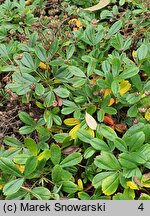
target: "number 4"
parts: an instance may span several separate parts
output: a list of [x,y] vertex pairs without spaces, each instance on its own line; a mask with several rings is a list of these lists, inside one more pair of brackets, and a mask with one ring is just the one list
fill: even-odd
[[144,209],[143,203],[141,203],[138,208],[139,210],[143,211]]

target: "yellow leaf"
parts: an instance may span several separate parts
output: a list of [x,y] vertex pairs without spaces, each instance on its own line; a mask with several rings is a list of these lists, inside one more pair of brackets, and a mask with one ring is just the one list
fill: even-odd
[[86,122],[87,124],[92,130],[96,130],[97,126],[97,122],[96,121],[91,115],[86,112],[85,117]]
[[70,130],[69,135],[69,137],[70,135],[72,139],[76,139],[77,137],[77,132],[80,128],[80,124],[79,124],[75,126]]
[[68,22],[69,25],[74,24],[75,24],[76,27],[73,28],[73,30],[78,30],[81,26],[82,28],[82,24],[78,19],[74,18],[72,19]]
[[83,189],[83,183],[81,179],[78,179],[78,190],[82,191]]
[[120,95],[122,96],[123,95],[130,90],[131,86],[132,85],[128,82],[130,81],[124,80],[123,79],[120,83]]
[[141,184],[144,186],[142,187],[150,188],[150,183],[146,182],[148,183],[145,182]]
[[112,93],[111,89],[106,89],[104,94],[104,98]]
[[148,121],[150,121],[150,108],[146,111],[145,115],[145,119]]
[[80,122],[78,119],[74,118],[69,118],[64,120],[64,124],[66,124],[68,126],[73,126],[81,123]]
[[38,159],[39,161],[43,159],[44,159],[48,160],[50,157],[50,150],[47,149],[45,150],[41,153],[39,154]]
[[95,137],[94,129],[93,131],[91,128],[87,128],[89,129],[86,129],[87,134],[88,133],[93,137]]
[[83,9],[85,10],[94,11],[99,10],[107,6],[110,2],[110,0],[101,0],[99,3],[94,6],[87,8]]
[[28,0],[26,2],[25,0],[25,5],[28,6],[32,4],[32,2]]
[[0,190],[2,190],[4,186],[4,184],[0,184]]
[[40,62],[39,67],[43,70],[45,70],[49,68],[49,65],[47,65],[43,62]]
[[10,150],[9,151],[17,149],[17,147],[13,146],[10,147],[6,150]]
[[135,61],[136,61],[137,53],[134,49],[132,52],[132,56],[134,60]]
[[129,181],[126,183],[129,188],[134,190],[138,190],[138,189],[137,185],[133,182],[131,181]]
[[22,174],[24,172],[25,166],[25,165],[16,164],[16,166],[20,171]]

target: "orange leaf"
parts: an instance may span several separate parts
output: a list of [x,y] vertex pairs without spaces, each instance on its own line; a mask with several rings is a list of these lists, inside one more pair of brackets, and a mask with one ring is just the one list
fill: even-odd
[[43,70],[45,70],[49,68],[49,65],[44,64],[46,63],[40,62],[39,67]]
[[114,120],[109,116],[104,116],[104,122],[110,125],[114,125]]
[[108,106],[110,106],[115,103],[115,102],[114,98],[111,98],[109,102]]
[[33,3],[31,1],[27,0],[26,2],[25,0],[25,5],[28,6],[29,6]]

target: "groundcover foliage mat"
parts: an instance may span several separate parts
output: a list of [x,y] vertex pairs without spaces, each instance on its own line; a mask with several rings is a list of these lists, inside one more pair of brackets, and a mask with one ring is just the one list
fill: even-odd
[[148,1],[136,0],[89,1],[83,0],[48,1],[38,0],[12,0],[1,1],[0,8],[1,13],[0,22],[0,98],[1,116],[0,131],[0,197],[7,200],[20,199],[56,200],[61,199],[102,200],[139,200],[150,199],[150,82],[150,33],[149,28],[150,6]]

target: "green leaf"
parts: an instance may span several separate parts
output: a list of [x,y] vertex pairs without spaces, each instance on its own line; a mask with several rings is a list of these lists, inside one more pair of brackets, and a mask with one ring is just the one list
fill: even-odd
[[6,198],[8,200],[21,200],[27,195],[27,191],[23,190],[24,189],[19,189],[16,193],[8,195]]
[[22,143],[18,140],[16,138],[10,137],[6,137],[5,139],[4,137],[3,143],[4,141],[5,145],[17,147],[22,147]]
[[138,132],[132,135],[132,136],[125,139],[124,139],[125,141],[129,147],[129,151],[138,151],[143,144],[145,140],[145,136],[144,132],[140,131],[141,132]]
[[137,52],[137,56],[139,60],[141,60],[145,59],[148,53],[148,45],[144,44],[143,44],[138,48]]
[[96,188],[100,187],[102,184],[103,180],[107,178],[109,176],[113,174],[115,172],[104,172],[100,173],[95,176],[94,177],[92,181],[92,185]]
[[44,105],[45,107],[49,107],[53,104],[52,103],[55,99],[54,93],[50,91],[49,91],[44,101]]
[[47,56],[46,51],[42,46],[38,45],[35,50],[35,53],[39,59],[43,62],[46,62],[47,60]]
[[111,89],[113,93],[115,96],[119,93],[120,89],[119,82],[114,80],[111,85]]
[[49,65],[50,64],[52,66],[60,66],[58,65],[62,66],[64,64],[64,60],[61,58],[57,58],[57,59],[50,61]]
[[51,112],[52,111],[46,110],[45,109],[44,115],[44,119],[46,123],[47,128],[51,128],[53,124],[53,116]]
[[127,146],[124,140],[118,137],[118,138],[115,139],[114,142],[115,147],[119,150],[123,152],[126,152],[127,150]]
[[86,29],[83,34],[82,40],[86,43],[90,45],[94,45],[96,41],[95,32],[94,28],[90,25],[86,28]]
[[[112,71],[113,77],[115,77],[119,75],[120,70],[121,66],[121,62],[119,58],[115,57],[114,57],[111,62],[112,66]],[[114,82],[115,82],[115,81],[114,80]]]
[[96,79],[98,80],[96,81],[98,86],[105,89],[110,88],[110,86],[108,82],[107,81],[107,80],[100,79]]
[[81,162],[82,158],[82,155],[80,153],[76,152],[73,153],[69,155],[64,159],[62,159],[64,160],[60,163],[62,167],[68,167],[76,165]]
[[45,90],[45,89],[41,83],[36,83],[35,92],[38,96],[40,96],[44,94]]
[[67,98],[69,96],[70,92],[66,89],[64,88],[59,86],[58,88],[54,89],[55,94],[62,98]]
[[54,41],[51,43],[50,48],[50,52],[53,54],[55,54],[57,51],[59,47],[59,43],[57,37],[55,37]]
[[79,192],[78,195],[79,199],[82,200],[90,200],[90,198],[91,198],[89,194],[85,192]]
[[76,110],[76,107],[66,107],[62,109],[61,112],[62,114],[66,115],[70,114]]
[[25,179],[23,178],[18,178],[20,179],[16,179],[9,182],[4,186],[3,191],[4,195],[8,196],[13,194],[17,192],[18,190],[19,192],[19,190],[23,184]]
[[102,183],[102,190],[104,194],[108,196],[114,194],[116,191],[119,185],[119,173],[115,173],[105,178]]
[[132,197],[133,196],[122,194],[123,193],[118,193],[113,196],[113,200],[133,200]]
[[130,153],[123,153],[119,155],[119,161],[122,166],[128,169],[132,169],[136,168],[138,164],[144,164],[146,161],[144,154],[136,152],[132,152]]
[[52,144],[50,149],[51,153],[51,158],[50,158],[52,162],[54,165],[59,164],[59,163],[61,159],[61,150],[59,146],[55,144]]
[[104,125],[101,125],[100,127],[100,131],[101,133],[105,138],[110,140],[113,141],[117,138],[117,134],[116,133],[113,129],[108,126]]
[[71,73],[75,76],[80,77],[86,77],[83,71],[77,67],[75,66],[69,66],[68,68],[70,72]]
[[139,74],[137,74],[131,78],[131,80],[133,84],[137,89],[140,93],[143,89],[143,84],[141,80],[141,78]]
[[35,126],[35,122],[34,121],[30,116],[30,115],[25,112],[20,112],[19,115],[20,120],[24,123],[30,126],[34,127]]
[[116,21],[110,28],[108,33],[109,37],[110,37],[119,31],[122,27],[122,21],[120,20],[118,21]]
[[12,161],[11,159],[2,157],[0,159],[0,169],[2,169],[4,173],[10,174],[15,176],[18,177],[22,177],[22,173],[20,171]]
[[34,172],[38,164],[38,159],[36,158],[38,157],[32,156],[28,158],[25,165],[24,175],[27,177],[32,173]]
[[31,126],[24,126],[20,128],[19,131],[20,134],[31,134],[35,129],[35,127]]
[[37,156],[38,151],[38,147],[35,141],[31,138],[25,138],[24,141],[25,146],[26,146],[31,153],[35,156]]
[[90,147],[88,147],[84,152],[84,158],[87,159],[89,158],[96,152],[94,148]]
[[127,179],[132,178],[134,177],[132,176],[135,176],[139,178],[140,180],[142,178],[142,174],[140,169],[137,167],[133,169],[125,168],[123,170],[123,177]]
[[52,117],[54,121],[57,125],[62,125],[62,121],[60,117],[57,115],[53,115]]
[[0,44],[0,56],[4,57],[8,57],[8,53],[9,55],[7,48],[8,47],[4,44]]
[[59,183],[62,179],[62,172],[63,170],[61,166],[59,165],[55,165],[52,170],[52,181],[55,183]]
[[103,122],[105,113],[103,109],[100,109],[97,113],[97,118],[99,122]]
[[135,96],[135,93],[130,93],[132,94],[128,94],[126,98],[127,102],[130,104],[136,104],[139,100],[140,102],[141,96],[142,95],[139,95]]
[[50,190],[44,187],[36,187],[34,188],[33,188],[31,192],[33,196],[37,198],[39,200],[49,200],[51,196],[51,192],[49,191]]
[[63,181],[62,184],[62,188],[61,189],[65,192],[70,193],[68,194],[73,194],[73,193],[77,192],[78,188],[77,185],[70,181]]
[[105,151],[109,151],[110,150],[108,146],[103,140],[96,138],[95,138],[90,141],[90,145],[95,149],[100,151],[104,150]]
[[136,105],[136,104],[132,106],[128,109],[127,114],[129,117],[136,117],[138,113],[138,109]]
[[118,77],[120,81],[121,80],[122,80],[130,78],[136,75],[137,73],[138,75],[139,69],[138,67],[133,65],[134,66],[131,66],[123,71]]
[[112,153],[103,151],[100,156],[97,156],[94,161],[94,164],[101,169],[108,170],[120,170],[121,167],[120,166],[119,162],[116,158]]
[[55,141],[60,142],[58,143],[62,143],[65,139],[66,138],[68,137],[68,133],[57,133],[59,134],[55,134],[54,137]]
[[117,110],[115,108],[111,107],[105,107],[104,109],[105,113],[110,114],[108,115],[113,115],[117,114]]
[[69,46],[67,50],[67,59],[70,59],[75,51],[75,45],[73,44]]
[[148,194],[142,193],[138,200],[150,200],[150,196]]
[[18,154],[13,157],[13,161],[18,164],[25,164],[27,160],[27,159],[31,156],[27,154]]
[[83,129],[79,129],[77,132],[77,137],[82,141],[86,143],[90,143],[91,139],[93,138],[88,132]]
[[32,57],[29,53],[25,52],[23,54],[23,58],[20,60],[22,64],[29,68],[33,70],[33,71],[37,69],[36,68],[34,61]]

